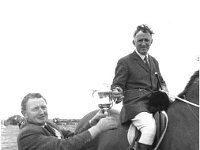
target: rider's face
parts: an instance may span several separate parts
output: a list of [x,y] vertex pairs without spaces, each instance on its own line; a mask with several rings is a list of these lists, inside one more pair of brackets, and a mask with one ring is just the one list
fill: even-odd
[[145,55],[147,54],[149,49],[151,45],[153,40],[152,41],[152,36],[148,33],[144,33],[141,31],[139,31],[134,38],[134,41],[133,42],[137,50],[140,54]]

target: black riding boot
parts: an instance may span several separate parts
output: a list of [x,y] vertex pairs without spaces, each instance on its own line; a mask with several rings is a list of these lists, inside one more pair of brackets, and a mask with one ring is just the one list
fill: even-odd
[[152,150],[152,146],[150,145],[143,144],[141,143],[137,143],[136,148],[136,150]]

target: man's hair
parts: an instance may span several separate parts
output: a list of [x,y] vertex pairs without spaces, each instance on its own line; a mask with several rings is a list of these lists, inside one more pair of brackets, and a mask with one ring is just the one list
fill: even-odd
[[134,33],[134,38],[138,32],[141,31],[144,33],[149,33],[150,35],[155,34],[153,32],[147,25],[144,24],[140,25],[139,25]]
[[45,98],[39,93],[30,93],[26,95],[23,99],[21,103],[21,112],[24,116],[24,114],[26,110],[26,106],[29,99],[39,98],[43,98],[46,103],[47,103]]

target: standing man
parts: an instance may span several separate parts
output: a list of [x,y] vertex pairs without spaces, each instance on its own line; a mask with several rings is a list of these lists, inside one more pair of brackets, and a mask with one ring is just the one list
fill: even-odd
[[149,101],[153,91],[160,90],[158,85],[159,83],[155,73],[157,73],[160,81],[161,86],[163,91],[168,91],[165,82],[162,77],[160,71],[158,61],[148,53],[150,47],[153,41],[152,36],[153,32],[148,26],[144,25],[139,25],[134,34],[133,44],[136,48],[134,52],[122,58],[118,61],[113,82],[111,86],[112,91],[117,103],[121,102],[123,97],[124,97],[123,101],[123,105],[122,109],[120,113],[120,119],[122,124],[128,124],[132,123],[141,132],[141,136],[138,142],[137,146],[137,150],[150,150],[153,143],[156,131],[156,126],[155,121],[152,114],[149,109],[148,104],[149,106]]
[[22,126],[17,139],[18,150],[76,150],[80,149],[85,145],[92,140],[99,134],[107,130],[112,129],[117,127],[117,123],[115,119],[110,117],[105,117],[105,115],[100,111],[91,119],[83,132],[79,134],[75,135],[69,131],[61,131],[58,126],[48,121],[47,103],[45,99],[41,94],[37,93],[30,93],[23,98],[21,105],[21,111],[25,118],[27,122]]

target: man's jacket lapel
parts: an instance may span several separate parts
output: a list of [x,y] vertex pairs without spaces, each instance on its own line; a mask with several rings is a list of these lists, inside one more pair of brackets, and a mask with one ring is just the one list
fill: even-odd
[[145,64],[138,54],[134,51],[132,55],[133,58],[136,63],[137,63],[148,72],[151,71],[149,69]]

